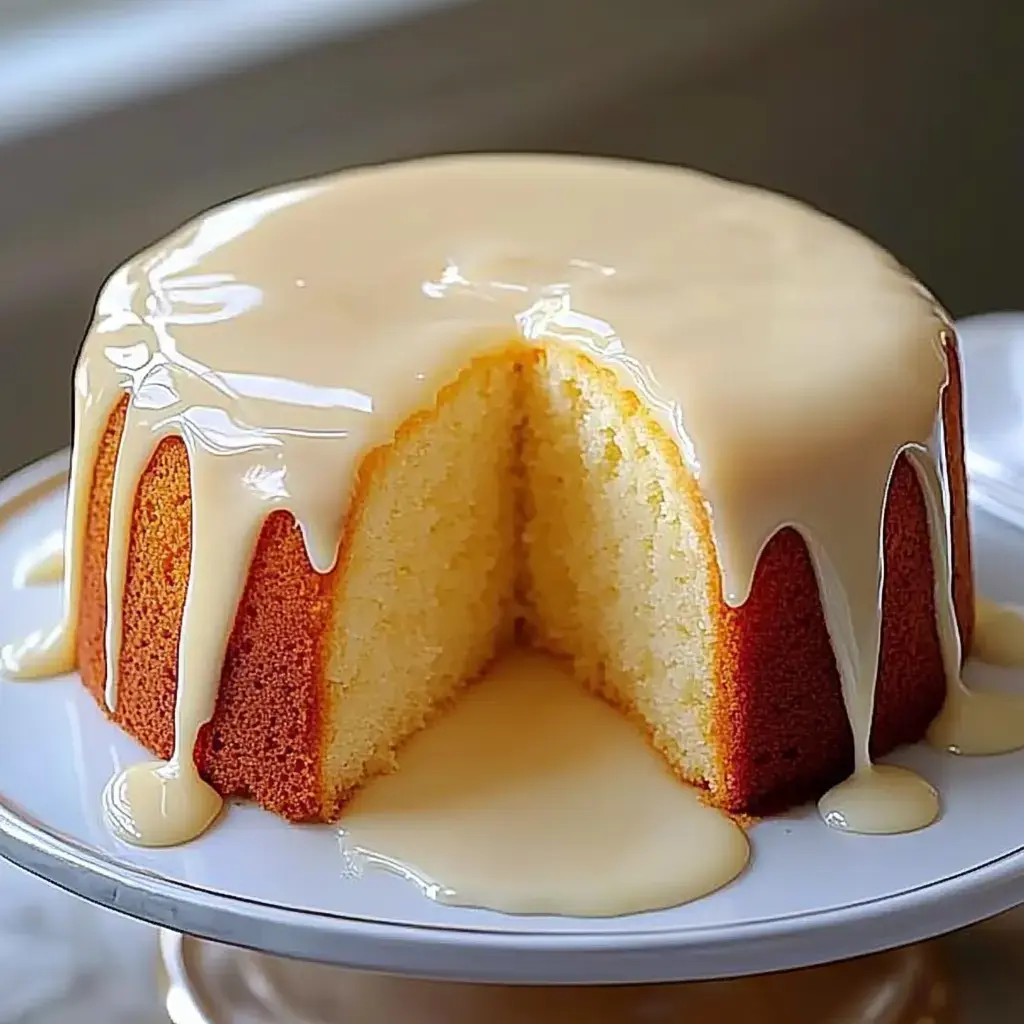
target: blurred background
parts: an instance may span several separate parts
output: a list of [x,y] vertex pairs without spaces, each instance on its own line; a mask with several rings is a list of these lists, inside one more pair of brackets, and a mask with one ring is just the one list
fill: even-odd
[[1018,0],[0,0],[0,366],[5,379],[0,414],[0,474],[68,442],[68,374],[98,287],[116,263],[200,209],[255,187],[344,166],[441,151],[519,148],[604,153],[686,164],[788,192],[850,222],[881,241],[928,283],[955,314],[1024,306],[1024,280],[1018,256],[1024,221],[1020,190],[1024,175],[1024,5]]
[[[255,187],[351,165],[442,151],[516,149],[576,151],[682,163],[796,195],[855,225],[882,242],[929,284],[956,315],[1024,306],[1019,240],[1024,232],[1024,5],[1018,0],[114,0],[0,0],[0,475],[69,441],[69,371],[100,282],[120,260],[204,207]],[[152,948],[148,931],[80,905],[0,867],[0,1022],[150,1020]]]

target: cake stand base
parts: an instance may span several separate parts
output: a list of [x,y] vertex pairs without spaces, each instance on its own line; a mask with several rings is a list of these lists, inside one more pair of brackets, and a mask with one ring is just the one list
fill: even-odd
[[585,1021],[589,1024],[676,1024],[691,1020],[718,1020],[741,1024],[952,1024],[959,1019],[946,975],[941,946],[933,942],[826,966],[735,980],[671,984],[596,987],[512,986],[455,983],[388,976],[278,958],[187,937],[164,929],[160,934],[159,984],[163,1007],[172,1024],[438,1024],[507,1024]]

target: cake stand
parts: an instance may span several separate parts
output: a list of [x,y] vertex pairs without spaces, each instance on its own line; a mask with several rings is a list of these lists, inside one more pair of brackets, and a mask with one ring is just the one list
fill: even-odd
[[[824,828],[812,807],[765,821],[751,829],[752,865],[737,881],[705,899],[675,909],[609,919],[510,916],[431,902],[413,883],[386,873],[347,876],[335,829],[327,826],[292,827],[250,805],[233,804],[214,828],[194,843],[168,850],[140,850],[112,838],[101,818],[100,793],[110,774],[145,755],[135,743],[106,722],[74,676],[37,683],[0,682],[0,856],[80,896],[172,931],[265,954],[424,979],[528,985],[575,985],[676,982],[763,974],[900,948],[995,915],[1024,901],[1024,752],[988,758],[954,758],[920,746],[901,751],[892,761],[914,768],[937,785],[945,800],[942,819],[921,833],[882,837],[847,836]],[[976,564],[980,589],[995,600],[1024,601],[1024,320],[1006,315],[963,323]],[[57,453],[0,483],[0,601],[5,640],[55,622],[60,599],[57,586],[16,590],[12,581],[20,554],[61,526],[67,453]],[[971,684],[1024,691],[1024,673],[971,664],[966,675]],[[267,958],[250,959],[267,978]]]

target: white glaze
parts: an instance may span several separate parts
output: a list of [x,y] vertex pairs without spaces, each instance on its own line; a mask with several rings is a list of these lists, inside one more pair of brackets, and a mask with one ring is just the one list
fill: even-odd
[[343,851],[351,871],[382,867],[415,881],[427,895],[453,904],[487,907],[513,913],[557,913],[584,916],[608,916],[680,905],[717,889],[734,879],[747,863],[748,845],[743,831],[724,814],[704,804],[698,792],[679,783],[630,722],[581,687],[553,657],[532,653],[514,652],[506,657],[447,714],[417,735],[402,749],[400,770],[368,784],[347,808],[342,820]]

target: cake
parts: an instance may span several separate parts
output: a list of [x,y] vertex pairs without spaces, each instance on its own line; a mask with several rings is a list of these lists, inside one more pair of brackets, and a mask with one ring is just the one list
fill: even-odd
[[569,659],[578,678],[635,720],[681,779],[705,788],[709,803],[734,814],[766,814],[818,796],[875,757],[921,738],[942,708],[974,620],[959,373],[954,331],[932,297],[872,241],[793,200],[682,170],[582,158],[475,156],[431,159],[337,175],[243,198],[204,215],[131,260],[106,282],[78,363],[64,622],[48,639],[6,655],[10,671],[33,674],[77,665],[85,686],[115,723],[172,766],[165,778],[252,800],[292,821],[333,821],[363,782],[394,765],[396,749],[477,678],[506,645],[526,643]]

